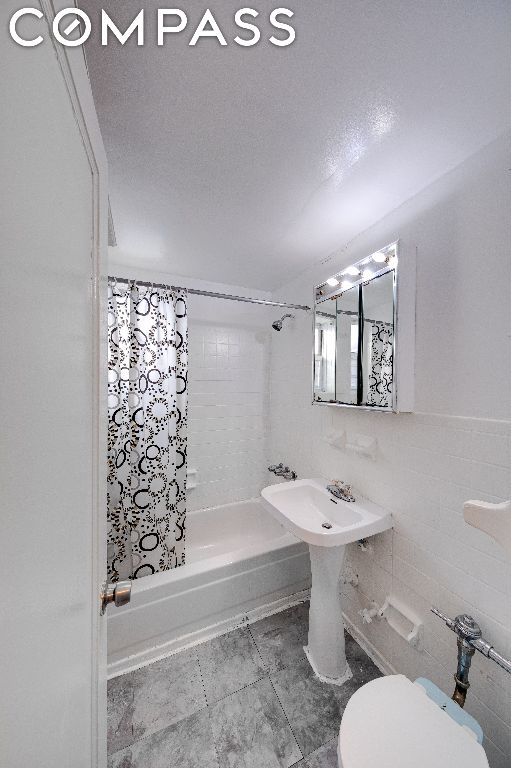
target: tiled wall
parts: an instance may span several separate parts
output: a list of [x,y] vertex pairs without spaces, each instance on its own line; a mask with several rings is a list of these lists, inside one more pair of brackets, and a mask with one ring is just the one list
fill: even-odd
[[[282,355],[272,371],[272,446],[275,453],[285,458],[301,476],[317,475],[348,480],[366,496],[393,512],[394,531],[372,538],[374,552],[366,553],[350,544],[347,562],[359,576],[359,586],[344,588],[346,614],[389,666],[413,679],[421,675],[429,677],[444,690],[451,691],[456,663],[456,638],[428,609],[434,604],[451,617],[466,610],[480,622],[485,634],[506,657],[511,658],[511,562],[503,550],[484,534],[463,523],[462,502],[472,497],[495,501],[511,498],[511,426],[509,422],[427,415],[361,413],[309,404],[310,387],[295,387],[291,399],[278,393],[289,393],[289,381],[297,381],[297,362],[302,358],[296,344],[285,361]],[[511,677],[491,662],[478,655],[474,659],[467,709],[479,720],[485,732],[492,768],[509,768],[511,757]],[[364,624],[358,612],[375,600],[380,606],[389,593],[396,596],[425,622],[425,649],[420,654],[403,641],[384,621]],[[331,447],[323,438],[332,429],[376,437],[378,448],[375,462]]]
[[[408,250],[412,243],[417,249],[416,414],[382,414],[311,405],[310,317],[300,315],[286,333],[272,338],[271,403],[271,451],[290,464],[302,476],[320,475],[352,482],[357,491],[393,512],[394,531],[373,538],[372,554],[350,545],[347,561],[359,575],[359,586],[344,586],[346,614],[388,667],[414,678],[424,675],[450,693],[456,664],[456,636],[429,612],[433,604],[452,617],[467,610],[480,622],[484,635],[505,655],[511,659],[511,560],[495,541],[464,523],[461,504],[472,497],[495,501],[511,498],[511,451],[509,299],[496,276],[509,259],[511,220],[503,212],[511,206],[511,176],[508,172],[511,136],[507,136],[422,193],[360,238],[326,265],[313,269],[277,293],[276,298],[298,302],[309,302],[312,286],[360,256],[400,237]],[[511,764],[511,676],[478,653],[474,658],[466,709],[478,719],[485,733],[485,745],[492,768],[508,768]],[[380,604],[391,592],[423,620],[425,627],[424,649],[420,652],[409,646],[383,620],[364,625],[358,612],[373,600]],[[331,428],[376,437],[378,449],[375,461],[331,447],[323,438]]]
[[197,487],[188,491],[188,509],[192,510],[257,497],[266,480],[269,394],[269,359],[270,323],[263,325],[260,317],[261,326],[243,326],[224,317],[221,323],[215,318],[197,320],[191,305],[189,332],[190,357],[189,368],[189,414],[188,469],[197,469]]

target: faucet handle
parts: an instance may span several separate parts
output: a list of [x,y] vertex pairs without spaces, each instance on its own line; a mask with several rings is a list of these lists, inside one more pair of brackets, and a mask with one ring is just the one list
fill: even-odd
[[341,480],[335,479],[334,478],[331,482],[331,484],[337,487],[341,488],[345,486],[345,482]]

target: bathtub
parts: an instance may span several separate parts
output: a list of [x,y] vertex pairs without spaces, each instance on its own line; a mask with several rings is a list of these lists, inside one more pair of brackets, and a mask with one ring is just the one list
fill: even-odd
[[187,513],[186,527],[186,565],[133,581],[131,603],[125,608],[108,607],[108,676],[117,675],[190,645],[226,631],[241,623],[253,620],[293,602],[310,586],[310,566],[307,546],[282,528],[263,507],[261,500],[257,499]]

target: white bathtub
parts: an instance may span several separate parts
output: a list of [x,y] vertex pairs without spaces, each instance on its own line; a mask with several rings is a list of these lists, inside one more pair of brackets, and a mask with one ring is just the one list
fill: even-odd
[[191,644],[227,630],[240,622],[252,620],[291,601],[291,597],[310,587],[310,566],[307,546],[285,531],[265,510],[260,500],[251,500],[188,513],[186,526],[186,566],[133,581],[131,603],[126,608],[108,608],[108,666],[110,675],[118,674]]

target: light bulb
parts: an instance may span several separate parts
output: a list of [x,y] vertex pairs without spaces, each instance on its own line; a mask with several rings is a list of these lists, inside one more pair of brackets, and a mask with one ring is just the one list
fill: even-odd
[[330,286],[332,287],[336,287],[339,283],[339,282],[336,278],[332,277],[328,279],[327,279],[326,283]]
[[351,265],[345,269],[342,274],[346,274],[354,276],[358,276],[360,274],[360,270],[356,267],[353,265]]
[[397,256],[393,255],[389,260],[388,262],[388,266],[392,268],[395,268],[397,265],[398,261]]
[[365,270],[364,268],[362,275],[363,279],[368,280],[372,278],[374,274],[372,270],[366,268]]
[[380,263],[385,262],[387,257],[384,253],[380,252],[375,252],[372,256],[373,261]]
[[346,290],[352,287],[352,283],[349,281],[345,280],[341,282],[341,288],[342,290]]

